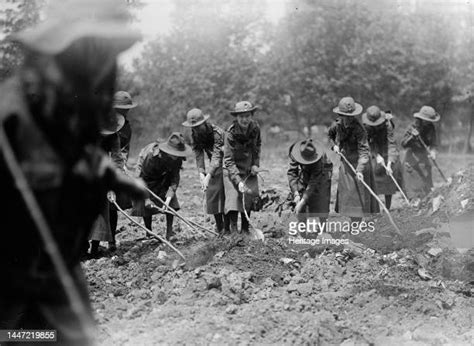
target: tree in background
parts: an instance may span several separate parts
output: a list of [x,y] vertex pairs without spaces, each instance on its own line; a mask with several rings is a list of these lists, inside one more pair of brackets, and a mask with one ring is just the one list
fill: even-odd
[[231,119],[228,112],[238,100],[247,99],[258,103],[258,96],[253,93],[254,76],[258,74],[256,58],[259,54],[258,35],[263,30],[255,28],[264,25],[261,18],[262,5],[254,1],[235,1],[220,2],[209,0],[194,1],[190,0],[177,0],[173,18],[174,25],[171,34],[157,39],[146,46],[141,57],[135,60],[133,73],[138,76],[143,87],[140,93],[141,110],[143,114],[138,125],[142,130],[150,129],[162,136],[179,127],[189,109],[196,107],[212,115],[212,118],[222,123],[227,123]]
[[133,73],[123,79],[132,85],[138,85],[141,106],[134,125],[142,139],[153,140],[157,135],[164,136],[179,127],[190,107],[200,107],[224,126],[230,121],[228,111],[239,99],[248,99],[261,107],[258,118],[264,127],[276,124],[299,131],[314,124],[324,124],[334,119],[331,110],[342,96],[351,95],[366,107],[373,104],[392,110],[397,117],[400,131],[412,118],[412,114],[424,104],[433,105],[443,116],[443,129],[455,125],[459,115],[452,107],[454,93],[459,94],[461,79],[453,77],[453,73],[462,63],[454,56],[462,51],[468,58],[471,54],[465,42],[458,43],[457,17],[422,4],[413,10],[401,10],[395,1],[387,0],[361,0],[357,1],[335,0],[314,1],[306,0],[289,0],[287,15],[275,25],[264,20],[265,5],[263,1],[233,0],[218,2],[210,0],[176,0],[172,32],[149,43],[140,57],[135,60]]
[[39,19],[40,8],[44,5],[44,0],[8,0],[0,5],[0,27],[2,28],[0,32],[0,81],[3,80],[13,73],[13,72],[20,64],[22,60],[22,53],[18,44],[8,40],[8,36],[14,33],[24,29],[36,23]]
[[289,15],[280,22],[278,28],[272,32],[268,40],[272,45],[267,54],[271,64],[265,70],[267,83],[273,83],[273,88],[263,85],[261,90],[270,92],[274,108],[286,105],[296,124],[301,127],[326,122],[331,118],[331,109],[342,96],[351,95],[364,105],[378,104],[399,114],[408,115],[422,104],[430,104],[443,111],[450,102],[451,90],[447,76],[449,72],[448,57],[450,38],[447,21],[436,14],[402,14],[391,1],[367,0],[349,3],[341,0],[315,2],[304,0],[292,0],[289,6]]

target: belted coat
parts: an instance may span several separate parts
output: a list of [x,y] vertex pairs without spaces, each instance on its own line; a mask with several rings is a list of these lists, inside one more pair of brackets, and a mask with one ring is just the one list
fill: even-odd
[[[331,143],[339,146],[341,152],[348,160],[357,171],[362,173],[366,184],[374,190],[375,185],[375,180],[370,158],[370,151],[367,136],[367,132],[359,121],[355,119],[347,126],[344,125],[341,119],[337,119],[329,129],[328,136]],[[373,213],[379,213],[379,206],[377,201],[356,177],[351,168],[341,158],[341,164],[339,170],[338,184],[335,211],[350,217],[360,217]]]
[[235,120],[226,131],[224,145],[224,174],[225,200],[225,212],[232,211],[237,211],[244,212],[244,207],[242,203],[242,194],[238,190],[238,184],[243,181],[250,191],[244,195],[245,205],[245,210],[250,211],[253,199],[259,195],[258,177],[250,175],[252,165],[259,167],[260,165],[261,139],[260,128],[257,122],[252,120],[246,130],[242,129]]

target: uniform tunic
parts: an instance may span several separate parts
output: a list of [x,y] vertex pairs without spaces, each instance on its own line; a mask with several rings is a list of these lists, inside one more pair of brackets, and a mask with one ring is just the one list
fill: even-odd
[[328,159],[325,154],[321,159],[315,163],[311,164],[301,164],[290,157],[289,166],[287,173],[290,189],[293,195],[299,194],[306,202],[304,212],[311,214],[318,214],[312,216],[323,217],[327,217],[329,210],[331,190],[331,177],[333,164]]
[[[118,132],[120,142],[120,151],[125,165],[128,160],[130,148],[130,144],[132,133],[131,127],[129,121],[125,118],[125,123],[123,127]],[[116,195],[117,204],[123,209],[128,209],[132,207],[132,201],[130,197],[126,194],[121,192],[117,192]],[[116,208],[112,204],[111,208]]]
[[[373,171],[369,157],[370,151],[367,139],[367,133],[359,121],[355,120],[347,127],[343,125],[340,118],[329,128],[328,137],[333,143],[338,145],[342,153],[357,171],[362,173],[366,184],[373,189],[375,184]],[[365,187],[356,177],[351,168],[341,158],[341,163],[339,171],[338,186],[335,211],[351,217],[361,217],[367,214],[379,212],[379,206],[376,200]]]
[[392,166],[393,175],[400,184],[401,180],[401,174],[398,159],[398,152],[394,136],[394,127],[391,121],[387,120],[378,126],[374,126],[364,125],[368,135],[368,140],[370,148],[370,155],[372,167],[374,167],[375,183],[375,192],[378,194],[391,195],[397,192],[398,190],[391,177],[387,174],[385,169],[382,165],[377,163],[376,159],[377,155],[382,156],[386,164],[390,161],[392,162]]
[[213,214],[224,213],[225,199],[225,195],[223,177],[223,170],[222,165],[223,161],[224,131],[220,128],[213,124],[206,123],[207,127],[207,130],[205,134],[198,134],[193,128],[192,137],[193,142],[192,147],[195,154],[198,171],[206,176],[205,161],[206,154],[210,161],[208,174],[209,173],[211,177],[206,192],[206,198],[207,214]]
[[225,212],[232,211],[237,211],[244,212],[242,201],[242,194],[238,190],[238,183],[243,181],[250,192],[245,193],[245,208],[248,212],[251,208],[252,202],[255,197],[259,196],[258,177],[249,175],[253,165],[259,166],[260,162],[261,139],[260,130],[258,123],[252,120],[246,130],[242,129],[235,120],[231,126],[227,129],[224,144],[224,176],[225,200]]
[[433,186],[432,175],[432,170],[431,163],[429,159],[427,151],[418,139],[412,135],[412,130],[417,129],[422,139],[428,147],[433,148],[436,146],[436,131],[434,125],[430,123],[421,128],[417,123],[413,123],[408,129],[403,138],[401,143],[402,147],[407,149],[404,156],[403,163],[403,181],[406,194],[409,199],[416,198],[422,198],[428,194]]
[[[158,142],[154,142],[143,148],[139,155],[137,166],[138,176],[142,178],[149,189],[164,201],[168,197],[172,197],[169,206],[178,211],[180,208],[176,193],[180,179],[180,170],[182,166],[183,159],[181,158],[174,160],[168,155],[160,150]],[[150,216],[157,212],[152,212],[144,206],[144,200],[134,201],[132,216]],[[150,195],[149,197],[158,207],[162,207],[162,203],[157,199]]]

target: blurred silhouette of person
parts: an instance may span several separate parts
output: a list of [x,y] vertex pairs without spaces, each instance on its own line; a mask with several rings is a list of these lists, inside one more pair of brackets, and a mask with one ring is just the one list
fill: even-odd
[[99,146],[100,128],[110,114],[116,76],[116,57],[140,38],[126,27],[127,12],[114,1],[68,0],[52,3],[45,20],[35,27],[16,35],[12,38],[23,45],[25,52],[24,62],[18,73],[0,86],[0,137],[1,141],[0,172],[2,196],[8,201],[8,208],[2,210],[2,240],[0,244],[0,270],[2,277],[0,288],[0,329],[57,329],[57,345],[90,345],[93,337],[93,320],[85,282],[79,263],[92,225],[105,203],[107,191],[124,189],[138,196],[143,195],[143,188],[134,182],[118,175],[107,157]]

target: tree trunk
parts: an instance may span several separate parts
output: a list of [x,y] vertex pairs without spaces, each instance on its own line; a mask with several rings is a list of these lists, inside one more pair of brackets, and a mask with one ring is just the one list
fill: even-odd
[[308,132],[307,137],[310,138],[312,137],[312,120],[313,120],[310,114],[309,114],[307,115],[306,116],[306,125],[308,129]]
[[471,99],[470,101],[471,103],[469,119],[469,127],[465,143],[464,149],[464,153],[472,153],[471,138],[473,130],[474,120],[474,104]]

